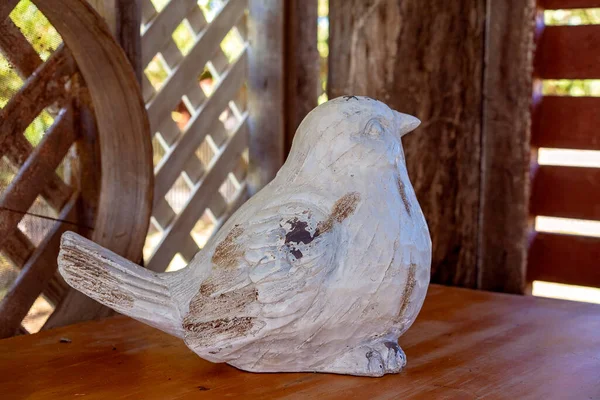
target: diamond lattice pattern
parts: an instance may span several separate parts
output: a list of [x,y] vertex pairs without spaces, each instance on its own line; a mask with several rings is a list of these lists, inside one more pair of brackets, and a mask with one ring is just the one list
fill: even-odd
[[175,270],[191,259],[210,237],[247,198],[246,182],[248,131],[246,99],[247,57],[247,0],[142,0],[142,59],[144,67],[143,91],[153,136],[155,171],[156,176],[152,222],[144,252],[146,268],[156,271]]

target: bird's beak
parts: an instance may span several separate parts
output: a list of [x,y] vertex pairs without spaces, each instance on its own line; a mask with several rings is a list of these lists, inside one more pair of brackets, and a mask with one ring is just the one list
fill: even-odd
[[417,128],[422,122],[417,118],[408,114],[404,114],[396,111],[394,111],[398,126],[399,126],[399,136],[401,137]]

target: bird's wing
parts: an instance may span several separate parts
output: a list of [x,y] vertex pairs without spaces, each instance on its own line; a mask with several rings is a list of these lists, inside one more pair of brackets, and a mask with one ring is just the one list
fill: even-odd
[[209,347],[213,344],[236,339],[258,331],[265,326],[267,320],[271,329],[288,323],[305,314],[316,297],[326,275],[336,267],[336,251],[342,230],[338,226],[345,216],[354,211],[359,201],[357,194],[351,193],[336,202],[294,195],[273,199],[259,212],[245,215],[247,219],[235,218],[242,223],[231,225],[226,237],[217,243],[212,256],[212,272],[190,303],[190,310],[184,321],[184,328],[188,331],[188,335],[196,338],[195,345]]

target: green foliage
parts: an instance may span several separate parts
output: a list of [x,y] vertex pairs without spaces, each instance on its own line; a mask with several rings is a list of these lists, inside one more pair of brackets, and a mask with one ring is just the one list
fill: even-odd
[[15,9],[11,12],[10,17],[23,33],[24,35],[33,46],[36,51],[44,61],[61,45],[62,39],[56,30],[45,17],[30,0],[21,0]]
[[[561,79],[557,80],[543,80],[543,95],[549,95],[578,96],[600,96],[600,80],[576,80]],[[544,11],[544,23],[547,25],[579,25],[600,24],[600,8],[594,9],[551,10]]]
[[187,55],[192,48],[195,41],[195,36],[192,30],[184,20],[175,30],[172,35],[173,39],[183,55]]
[[543,94],[546,95],[579,96],[600,96],[600,80],[575,80],[562,79],[558,80],[543,80]]
[[15,71],[13,66],[0,54],[0,108],[3,108],[8,102],[14,93],[17,92],[23,83],[22,81]]
[[[30,0],[21,0],[9,16],[15,24],[20,30],[43,60],[47,60],[50,55],[62,44],[62,39],[56,30]],[[22,86],[23,82],[7,59],[0,55],[0,107],[4,107],[10,99]],[[53,124],[53,118],[44,110],[29,126],[25,132],[25,136],[32,144],[37,145],[43,136],[44,132]]]
[[561,10],[548,10],[544,12],[544,23],[547,25],[579,25],[600,24],[600,8],[593,9],[583,9]]
[[44,109],[32,122],[25,130],[24,134],[28,141],[34,146],[38,145],[47,129],[51,127],[55,119]]

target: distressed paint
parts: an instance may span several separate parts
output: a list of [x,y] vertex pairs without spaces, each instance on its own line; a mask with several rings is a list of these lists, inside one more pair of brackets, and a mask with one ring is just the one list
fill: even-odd
[[[344,96],[323,104],[307,115],[295,136],[290,156],[273,181],[242,206],[184,269],[170,274],[148,274],[141,268],[101,262],[111,257],[96,250],[85,254],[97,257],[93,263],[77,257],[80,247],[72,245],[64,248],[59,262],[63,276],[72,276],[85,262],[102,272],[86,274],[105,286],[103,290],[131,293],[133,300],[130,308],[120,307],[119,311],[183,338],[190,349],[211,362],[225,362],[244,370],[256,372],[287,372],[308,371],[373,376],[399,372],[406,365],[406,356],[396,341],[411,325],[421,308],[429,282],[431,257],[431,243],[427,226],[406,172],[401,137],[418,126],[416,118],[392,110],[382,103],[366,97]],[[111,302],[78,279],[69,279],[69,283],[100,301]]]

